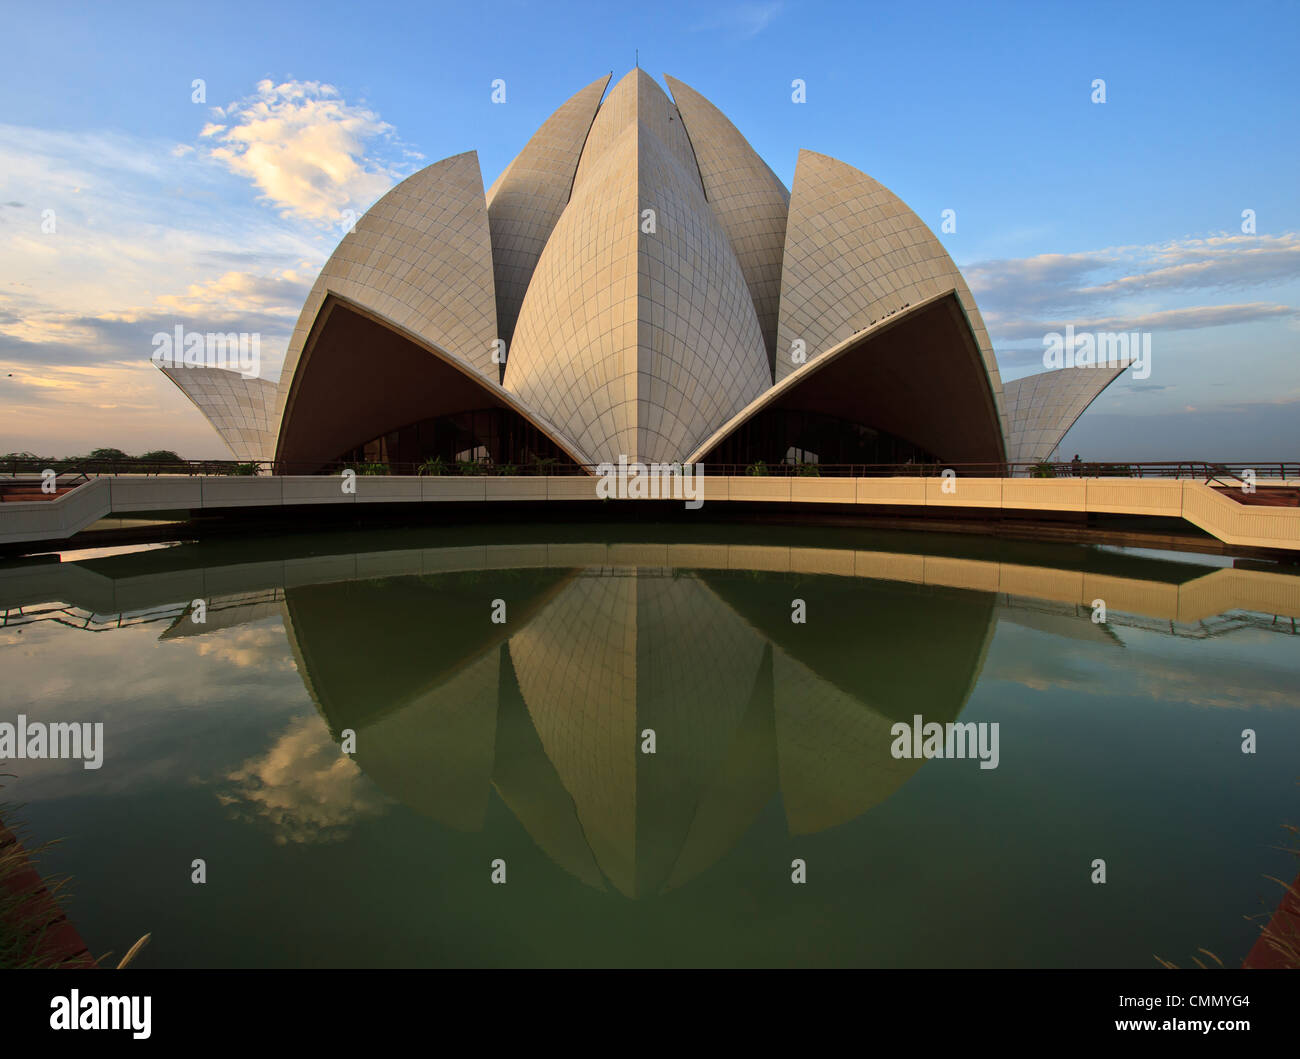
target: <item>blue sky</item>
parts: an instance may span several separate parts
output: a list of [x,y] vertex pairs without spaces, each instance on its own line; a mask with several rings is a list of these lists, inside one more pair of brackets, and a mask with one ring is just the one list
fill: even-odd
[[[476,148],[487,186],[556,106],[599,75],[640,65],[690,83],[724,111],[789,187],[801,146],[838,157],[891,187],[938,233],[944,209],[956,210],[957,232],[940,234],[980,301],[1005,378],[1041,370],[1042,334],[1061,326],[1153,332],[1151,378],[1116,382],[1064,443],[1097,458],[1300,458],[1300,63],[1300,4],[890,4],[760,2],[660,4],[641,12],[599,3],[102,5],[3,5],[0,119],[0,449],[59,455],[102,445],[175,448],[194,457],[227,455],[216,435],[149,362],[152,334],[181,320],[196,330],[260,331],[271,377],[311,280],[340,237],[339,211],[364,208],[402,175],[452,154]],[[792,79],[807,82],[807,103],[791,103]],[[491,103],[493,79],[506,80],[507,104]],[[1095,78],[1106,80],[1106,103],[1091,102]],[[193,79],[206,81],[206,103],[192,102]],[[1245,209],[1255,210],[1256,232],[1241,232]],[[55,232],[41,231],[46,210],[54,210]]]

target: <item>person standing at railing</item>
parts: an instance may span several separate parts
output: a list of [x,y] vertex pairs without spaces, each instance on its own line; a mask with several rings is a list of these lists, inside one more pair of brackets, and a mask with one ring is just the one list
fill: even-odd
[[1074,477],[1082,477],[1082,464],[1080,456],[1077,452],[1071,460],[1071,472]]

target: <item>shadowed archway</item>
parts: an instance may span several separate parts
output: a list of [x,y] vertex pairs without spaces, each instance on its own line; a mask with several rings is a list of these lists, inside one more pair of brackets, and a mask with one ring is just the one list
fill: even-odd
[[746,462],[784,458],[767,451],[747,451],[743,441],[748,425],[767,413],[805,413],[861,426],[909,444],[943,462],[1000,464],[1004,458],[1003,440],[991,385],[981,351],[956,291],[949,291],[876,322],[835,349],[813,359],[751,404],[704,443],[688,461]]
[[[297,365],[281,424],[275,458],[279,474],[311,474],[377,438],[413,424],[472,411],[493,410],[514,429],[509,434],[542,456],[556,452],[576,462],[588,462],[550,428],[525,412],[508,393],[449,356],[355,304],[331,294],[322,307]],[[523,462],[512,451],[500,462]]]

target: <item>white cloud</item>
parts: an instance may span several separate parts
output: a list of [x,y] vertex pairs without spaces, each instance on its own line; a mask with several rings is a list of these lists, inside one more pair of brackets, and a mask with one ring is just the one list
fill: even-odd
[[402,175],[402,166],[376,159],[378,154],[396,145],[392,127],[366,106],[346,103],[334,86],[317,82],[286,82],[279,84],[263,79],[254,95],[218,110],[225,123],[210,123],[200,135],[214,142],[210,155],[253,183],[282,213],[325,225],[337,225],[343,209],[368,207]]
[[1168,329],[1211,326],[1289,314],[1287,307],[1263,301],[1216,306],[1190,305],[1167,309],[1148,303],[1129,306],[1131,312],[1114,311],[1126,298],[1157,293],[1167,297],[1283,285],[1300,280],[1300,233],[1249,236],[1221,234],[1152,245],[1116,247],[1068,254],[1042,254],[1027,258],[979,262],[963,270],[995,340],[1039,335],[1056,327],[1044,321],[1067,321],[1083,327],[1082,316],[1100,317],[1103,311],[1123,329],[1142,329],[1136,321]]
[[346,838],[355,822],[384,813],[388,803],[350,758],[340,752],[318,714],[295,719],[264,755],[250,759],[225,777],[232,785],[217,797],[236,817],[262,821],[269,827],[277,844],[304,844],[336,842]]
[[[288,321],[296,318],[310,290],[315,273],[291,267],[278,270],[267,276],[238,271],[228,271],[217,277],[188,285],[183,293],[161,296],[155,300],[154,312],[171,312],[180,317],[198,318],[229,317],[233,312],[260,313],[281,317]],[[133,313],[127,318],[138,319],[143,314]]]
[[1187,238],[1154,245],[1112,247],[1091,251],[980,262],[963,269],[996,346],[1010,346],[1002,355],[1013,356],[1025,341],[1040,343],[1044,334],[1071,324],[1079,331],[1182,331],[1266,321],[1295,325],[1300,316],[1295,306],[1273,299],[1204,304],[1205,293],[1277,288],[1300,281],[1300,232],[1275,235],[1215,235]]
[[[349,104],[330,85],[263,82],[252,97],[218,110],[196,145],[113,133],[66,132],[0,124],[0,171],[6,175],[0,229],[0,451],[27,449],[58,455],[106,443],[132,451],[167,446],[200,458],[229,456],[214,432],[150,362],[152,334],[181,324],[196,331],[243,331],[260,333],[264,375],[273,376],[314,276],[343,234],[336,212],[350,205],[362,210],[389,188],[413,156],[371,110]],[[42,230],[47,210],[53,210],[54,231]]]
[[1300,309],[1278,303],[1252,302],[1235,304],[1179,308],[1127,315],[1099,316],[1094,317],[1072,316],[1068,318],[1000,323],[996,333],[1003,339],[1032,339],[1041,349],[1041,341],[1047,332],[1062,330],[1066,324],[1073,325],[1076,331],[1103,332],[1146,332],[1190,330],[1239,324],[1271,319],[1300,317]]
[[[258,282],[295,282],[302,273],[315,271],[333,244],[317,230],[291,226],[252,204],[235,201],[242,189],[217,167],[196,152],[177,153],[173,143],[104,134],[91,137],[0,125],[0,168],[21,207],[0,210],[0,320],[0,335],[18,340],[59,345],[84,342],[88,335],[81,321],[90,319],[129,320],[176,308],[173,302],[210,283],[226,286],[225,316],[265,309],[265,293],[243,302],[240,293],[252,294]],[[244,293],[229,275],[238,270],[251,278]],[[54,231],[43,230],[44,210],[53,210]]]
[[[105,764],[101,770],[85,770],[78,761],[5,763],[5,771],[19,774],[11,794],[26,803],[55,798],[84,797],[191,781],[196,776],[224,776],[266,744],[267,724],[280,727],[313,708],[293,664],[282,623],[271,618],[258,625],[211,631],[193,639],[157,642],[168,623],[156,620],[99,633],[45,621],[0,631],[0,650],[4,651],[6,694],[29,718],[50,721],[73,720],[105,724]],[[131,680],[104,680],[104,674],[123,671],[124,659],[148,659],[132,669]],[[184,709],[176,709],[178,688],[184,689]]]
[[1300,279],[1300,233],[1287,233],[1275,236],[1217,236],[1201,239],[1190,239],[1151,248],[1137,248],[1141,264],[1156,267],[1084,289],[1083,294],[1118,294],[1156,289],[1163,290],[1235,289]]
[[719,10],[709,18],[693,27],[694,31],[722,30],[741,40],[747,40],[757,36],[781,13],[784,3],[771,0],[771,2],[743,3]]

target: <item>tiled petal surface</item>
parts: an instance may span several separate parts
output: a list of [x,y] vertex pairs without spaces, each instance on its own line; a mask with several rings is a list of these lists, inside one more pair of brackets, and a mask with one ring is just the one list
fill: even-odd
[[[492,362],[493,344],[497,337],[492,254],[487,213],[477,155],[471,151],[428,166],[400,183],[371,207],[328,259],[305,304],[287,350],[277,395],[277,423],[283,414],[301,355],[316,317],[329,292],[344,297],[462,361],[495,383],[499,378],[499,366]],[[365,350],[357,350],[357,371],[366,371]]]
[[989,337],[970,290],[942,245],[920,218],[889,190],[850,165],[806,149],[799,153],[787,222],[776,355],[775,377],[778,382],[799,367],[790,357],[794,341],[803,340],[809,361],[886,315],[946,290],[956,289],[984,356],[1005,435],[1006,421],[1002,406],[1002,386]]
[[787,189],[723,113],[695,90],[670,76],[665,76],[692,143],[708,202],[734,249],[752,297],[771,364],[774,358],[780,300],[781,274],[789,196]]
[[[621,454],[648,462],[680,460],[715,428],[759,394],[770,383],[761,333],[743,273],[723,229],[708,207],[685,133],[666,96],[642,70],[622,79],[598,114],[580,164],[573,197],[542,256],[521,312],[505,377],[506,386],[599,461],[616,461]],[[643,231],[644,210],[654,211],[654,231]]]
[[204,367],[162,367],[164,372],[202,412],[238,459],[252,461],[272,459],[274,452],[277,419],[276,410],[276,383],[260,378],[247,379],[234,371]]
[[496,288],[497,319],[501,337],[508,343],[512,338],[522,301],[541,254],[568,200],[581,153],[609,78],[606,74],[575,94],[546,121],[494,183],[487,196]]
[[1047,460],[1069,430],[1095,398],[1124,371],[1128,363],[1117,366],[1078,367],[1042,372],[1006,383],[1004,392],[1008,425],[1007,459],[1012,462]]

